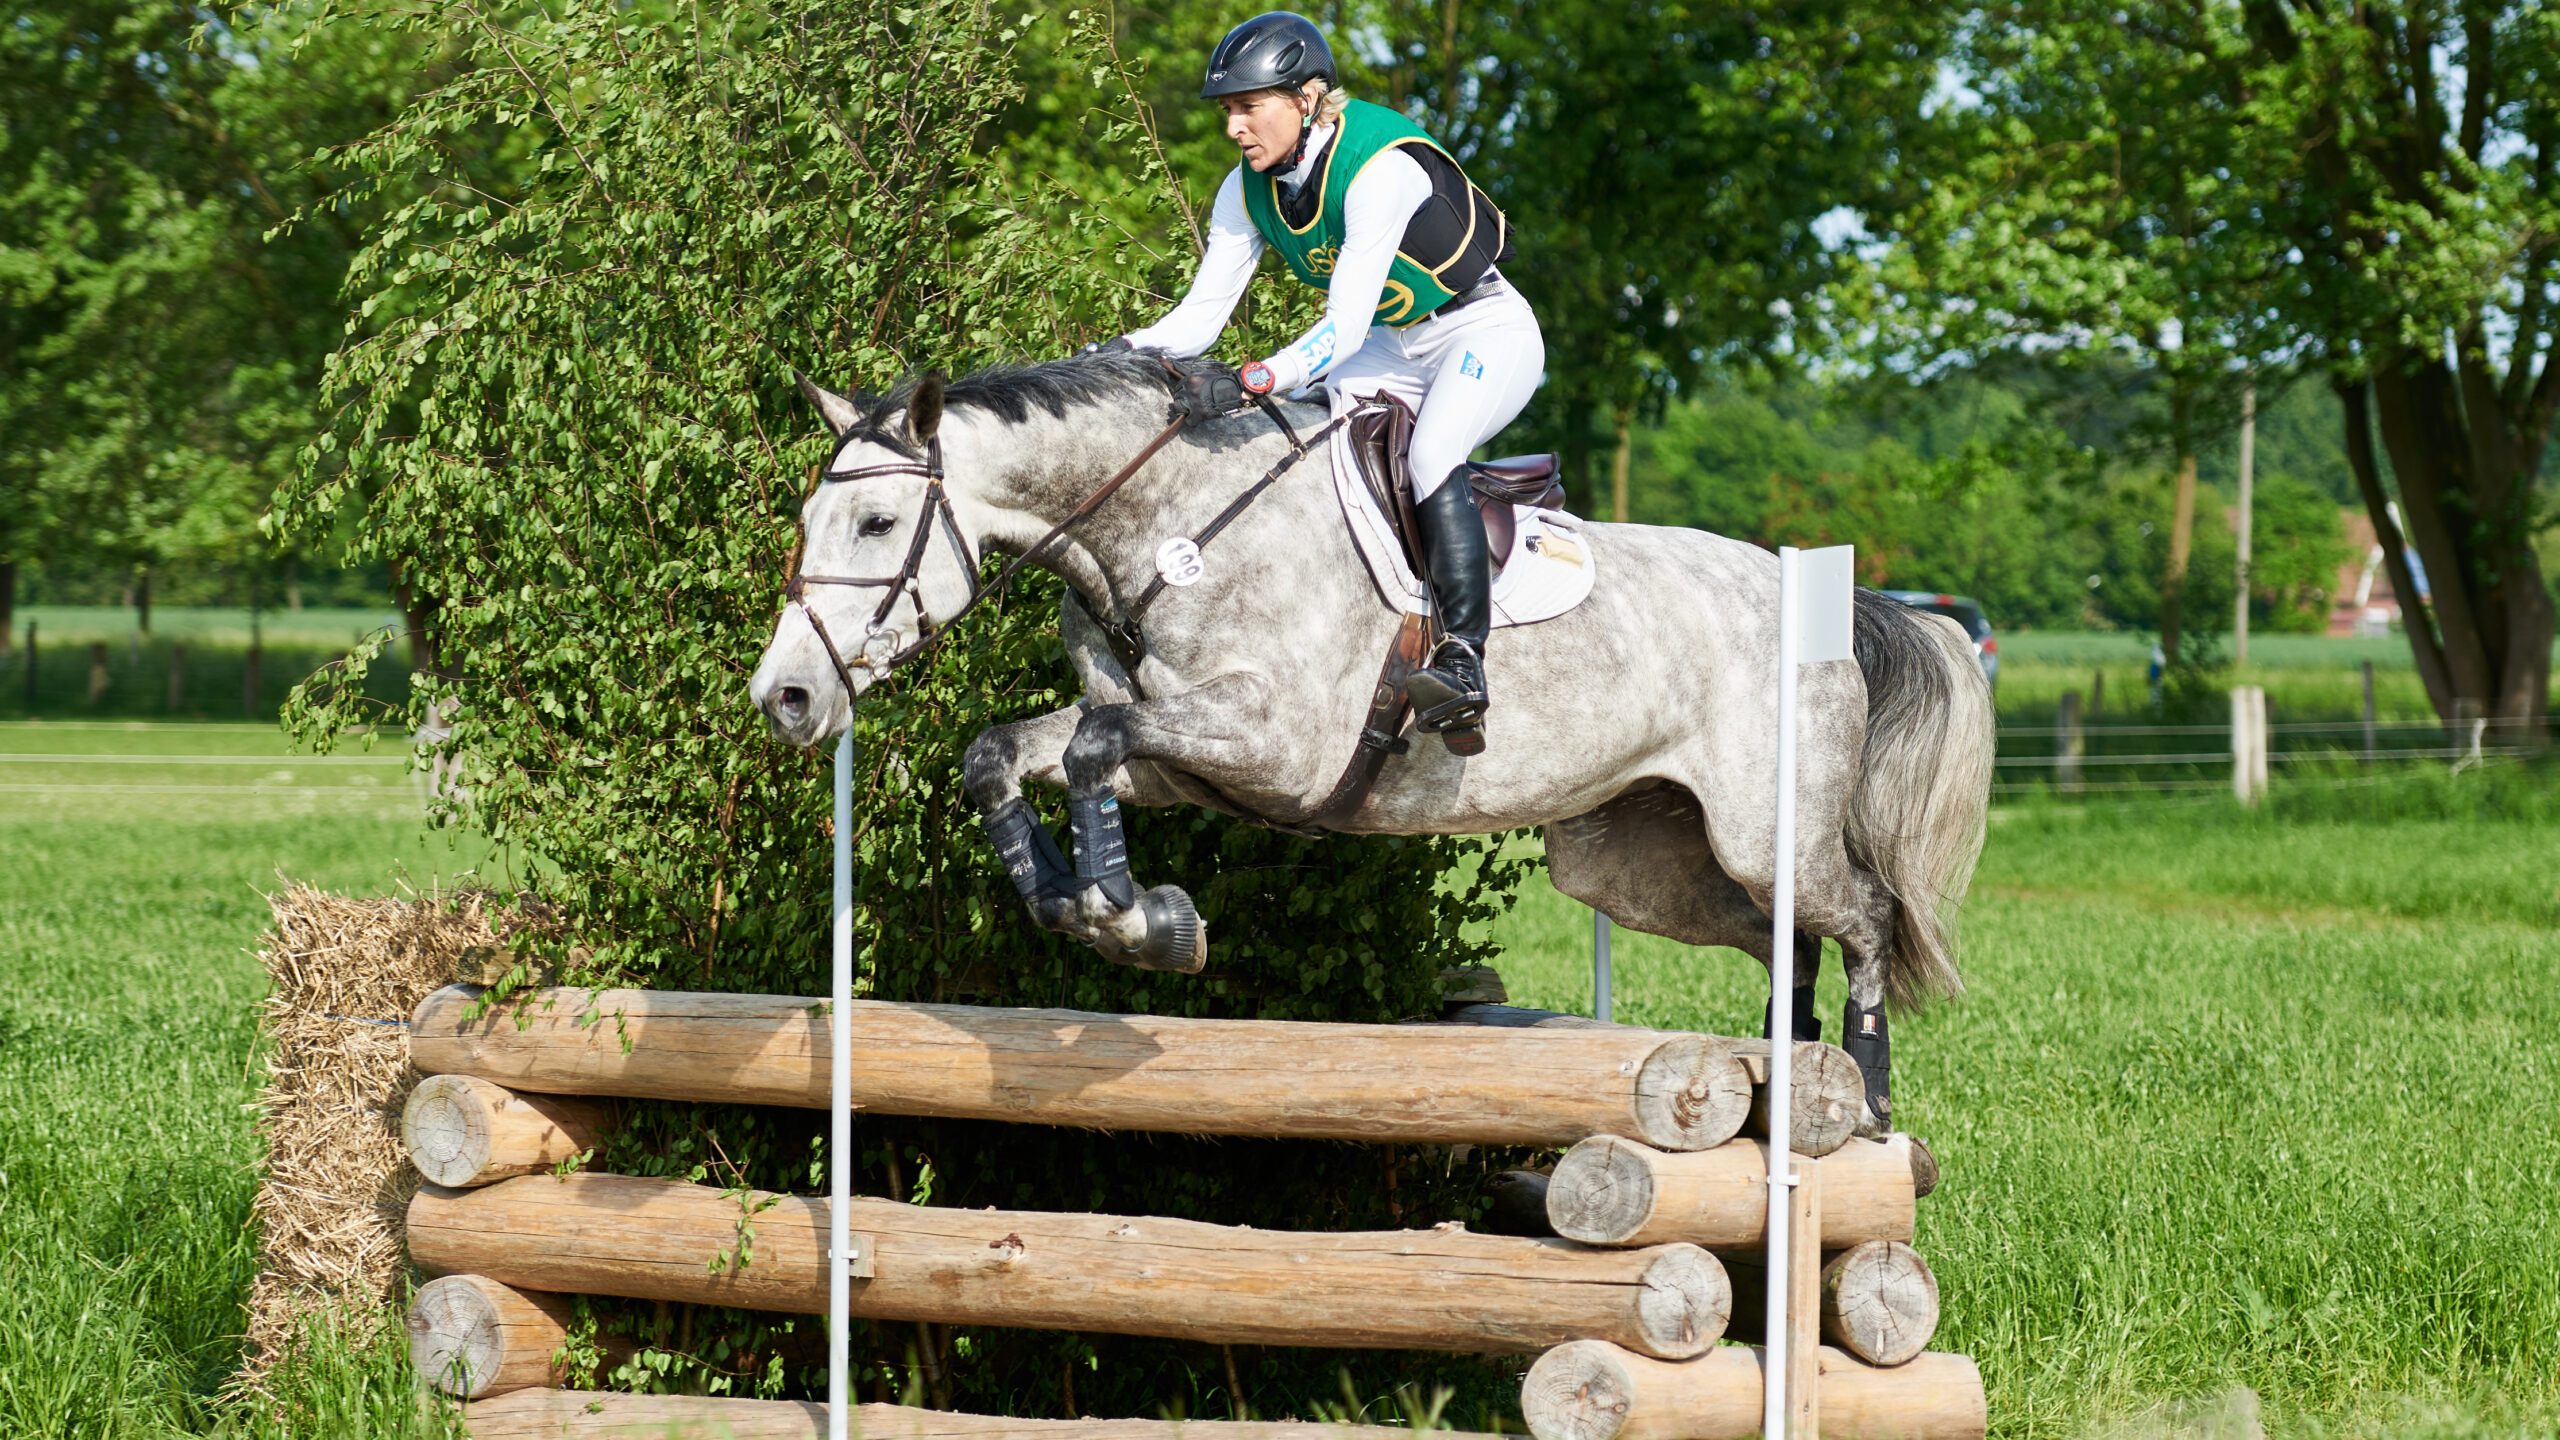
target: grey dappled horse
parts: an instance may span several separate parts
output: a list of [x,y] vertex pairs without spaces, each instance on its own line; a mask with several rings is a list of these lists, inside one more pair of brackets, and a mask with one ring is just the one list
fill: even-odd
[[[1187,897],[1170,885],[1139,893],[1120,853],[1118,804],[1195,803],[1284,825],[1306,822],[1345,770],[1399,617],[1379,597],[1348,532],[1319,450],[1272,485],[1203,550],[1201,578],[1155,597],[1132,674],[1095,618],[1116,619],[1157,574],[1160,544],[1194,534],[1293,448],[1272,417],[1252,410],[1182,430],[1128,482],[1034,557],[1068,584],[1060,630],[1086,692],[1077,706],[984,732],[966,754],[965,779],[1036,918],[1127,963],[1195,971],[1206,958],[1206,935]],[[1468,834],[1542,826],[1554,885],[1626,926],[1693,944],[1735,946],[1768,963],[1773,869],[1777,560],[1766,549],[1689,528],[1587,524],[1598,583],[1584,604],[1554,620],[1494,632],[1486,658],[1493,697],[1482,755],[1462,760],[1429,735],[1386,761],[1363,805],[1328,828],[1370,834]],[[861,690],[973,601],[979,555],[1031,548],[1165,429],[1172,382],[1158,357],[1122,352],[906,385],[870,408],[802,382],[838,439],[828,474],[804,505],[803,575],[834,578],[794,592],[750,685],[777,738],[811,748],[839,735]],[[1959,990],[1947,910],[1961,898],[1982,843],[1994,736],[1991,700],[1964,635],[1951,623],[1860,592],[1853,661],[1806,666],[1800,685],[1796,1035],[1813,1039],[1812,978],[1822,936],[1841,942],[1851,989],[1844,1039],[1867,1073],[1871,1133],[1891,1119],[1882,1010]],[[1069,790],[1079,854],[1073,869],[1021,797],[1029,777]],[[1322,411],[1299,405],[1286,413],[1301,435],[1325,424]]]

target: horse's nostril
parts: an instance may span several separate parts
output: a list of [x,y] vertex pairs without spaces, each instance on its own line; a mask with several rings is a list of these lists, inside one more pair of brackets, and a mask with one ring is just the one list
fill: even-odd
[[777,711],[789,714],[795,717],[805,714],[809,706],[809,693],[805,688],[794,686],[784,686],[776,690],[774,697]]

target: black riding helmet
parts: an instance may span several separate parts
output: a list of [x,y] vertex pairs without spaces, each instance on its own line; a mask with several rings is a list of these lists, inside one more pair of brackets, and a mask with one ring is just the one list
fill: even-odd
[[1273,88],[1296,90],[1310,79],[1323,79],[1330,88],[1338,85],[1334,59],[1321,29],[1305,18],[1290,12],[1269,12],[1245,21],[1230,31],[1211,52],[1201,94],[1205,100]]

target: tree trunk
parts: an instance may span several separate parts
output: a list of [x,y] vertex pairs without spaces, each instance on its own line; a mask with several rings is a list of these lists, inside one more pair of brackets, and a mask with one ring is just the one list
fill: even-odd
[[[854,1318],[1147,1335],[1215,1343],[1522,1353],[1589,1336],[1667,1360],[1695,1356],[1715,1347],[1729,1313],[1729,1284],[1720,1262],[1695,1245],[1602,1251],[1558,1241],[1476,1235],[1456,1226],[1411,1232],[1277,1232],[1162,1218],[920,1206],[858,1197],[850,1201],[849,1227],[869,1243],[870,1272],[853,1285]],[[409,1254],[429,1272],[476,1274],[517,1288],[823,1315],[828,1305],[828,1201],[637,1177],[587,1173],[519,1177],[473,1190],[422,1187],[406,1209]]]
[[2190,559],[2198,478],[2192,424],[2192,398],[2185,378],[2172,375],[2172,425],[2176,464],[2169,548],[2160,599],[2161,645],[2166,664],[2174,669],[2182,666],[2183,593]]
[[437,674],[436,658],[438,649],[433,627],[440,604],[432,598],[420,595],[395,564],[392,568],[393,593],[406,621],[410,668],[414,673]]
[[151,627],[151,573],[147,567],[138,572],[133,591],[139,634],[148,637]]
[[[823,1403],[530,1388],[468,1405],[464,1421],[473,1440],[714,1440],[823,1440],[829,1431]],[[1130,1419],[1024,1420],[873,1403],[854,1406],[850,1431],[869,1440],[1412,1440],[1411,1427],[1355,1426],[1326,1423]],[[1435,1440],[1492,1440],[1487,1436],[1434,1432]]]
[[[2406,536],[2425,566],[2429,596],[2409,627],[2414,635],[2430,613],[2449,692],[2437,705],[2442,716],[2467,702],[2489,719],[2505,743],[2539,744],[2547,706],[2554,613],[2531,537],[2532,463],[2524,446],[2514,442],[2492,386],[2467,386],[2442,359],[2408,355],[2376,369],[2369,382],[2383,444],[2399,489]],[[2415,595],[2403,594],[2405,616]]]
[[[1596,1341],[1578,1341],[1550,1351],[1533,1364],[1522,1388],[1522,1410],[1535,1440],[1739,1440],[1762,1433],[1762,1355],[1755,1349],[1725,1345],[1693,1361],[1657,1362]],[[1981,1440],[1987,1428],[1984,1386],[1975,1364],[1962,1355],[1929,1352],[1899,1367],[1871,1367],[1836,1349],[1822,1346],[1816,1358],[1817,1415],[1821,1434],[1846,1437],[1893,1437],[1897,1440]]]
[[[1743,1130],[1753,1099],[1744,1040],[1619,1028],[1524,1033],[1459,1026],[1244,1021],[857,1000],[848,1018],[855,1089],[871,1113],[1165,1132],[1422,1144],[1568,1145],[1596,1134],[1624,1134],[1667,1149],[1712,1148]],[[830,1103],[830,1031],[823,1002],[801,997],[644,990],[539,990],[470,1019],[479,990],[456,985],[431,993],[414,1012],[411,1059],[425,1073],[470,1075],[534,1094],[611,1096],[822,1108]],[[581,1025],[590,1002],[600,1020]]]
[[18,562],[12,560],[0,560],[0,657],[8,656],[13,645],[14,613],[18,573]]
[[[1765,1243],[1769,1197],[1764,1145],[1739,1140],[1710,1151],[1670,1153],[1606,1134],[1577,1143],[1557,1164],[1544,1192],[1548,1217],[1557,1235],[1580,1243],[1603,1246],[1642,1246],[1684,1241],[1720,1249],[1743,1249]],[[1919,1187],[1914,1148],[1906,1136],[1896,1135],[1885,1141],[1854,1139],[1827,1157],[1799,1159],[1797,1167],[1818,1166],[1824,1187],[1820,1243],[1835,1250],[1872,1239],[1908,1240],[1913,1236]]]
[[430,1182],[452,1188],[468,1188],[519,1175],[545,1172],[594,1148],[616,1128],[610,1108],[566,1096],[520,1095],[490,1082],[462,1075],[433,1075],[420,1082],[412,1091],[401,1121],[401,1138],[415,1168]]
[[1626,523],[1629,518],[1629,500],[1628,491],[1631,448],[1631,407],[1621,405],[1614,410],[1614,446],[1611,465],[1611,493],[1612,519],[1619,523]]
[[2345,449],[2396,595],[2402,607],[2404,630],[2411,647],[2414,664],[2433,708],[2442,717],[2449,717],[2454,694],[2441,643],[2435,633],[2428,606],[2421,598],[2409,557],[2407,542],[2395,517],[2380,474],[2379,462],[2374,449],[2369,386],[2363,381],[2333,383],[2332,389],[2341,402],[2345,433]]

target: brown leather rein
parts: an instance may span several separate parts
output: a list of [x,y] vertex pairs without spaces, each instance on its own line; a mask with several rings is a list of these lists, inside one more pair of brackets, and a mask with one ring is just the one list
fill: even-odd
[[[978,559],[960,527],[946,487],[939,435],[928,441],[925,461],[899,461],[820,473],[819,484],[840,483],[887,475],[918,475],[928,480],[913,540],[898,574],[872,577],[816,575],[799,571],[797,553],[786,586],[787,603],[798,606],[821,642],[849,699],[857,693],[847,662],[804,592],[810,584],[884,588],[885,593],[867,622],[860,658],[876,680],[939,643],[960,620],[990,596],[1004,591],[1022,569],[1036,562],[1065,532],[1091,516],[1186,426],[1190,417],[1179,412],[1126,463],[1037,540],[1013,558],[985,586],[977,583]],[[921,592],[921,569],[937,518],[971,584],[971,596],[950,621],[937,625],[926,609]],[[1249,395],[1289,439],[1292,452],[1234,500],[1193,541],[1203,548],[1270,486],[1343,422],[1334,420],[1305,441],[1265,396]],[[1160,575],[1125,613],[1106,624],[1117,645],[1140,646],[1138,627],[1142,614],[1166,585]],[[902,594],[914,601],[918,638],[881,654],[882,639],[895,646],[896,632],[881,627]],[[1167,362],[1167,375],[1179,384],[1181,373]]]

